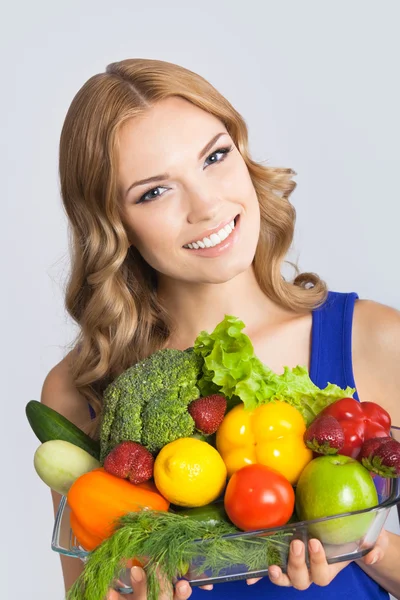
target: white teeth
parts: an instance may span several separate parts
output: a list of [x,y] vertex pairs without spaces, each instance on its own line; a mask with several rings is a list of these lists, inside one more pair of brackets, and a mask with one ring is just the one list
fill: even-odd
[[221,242],[221,240],[218,235],[219,234],[214,233],[210,235],[210,239],[212,243],[213,247]]
[[195,249],[204,248],[208,248],[213,247],[219,244],[227,238],[231,234],[235,227],[235,223],[234,218],[230,223],[216,233],[211,234],[210,236],[189,244],[184,245],[185,248]]

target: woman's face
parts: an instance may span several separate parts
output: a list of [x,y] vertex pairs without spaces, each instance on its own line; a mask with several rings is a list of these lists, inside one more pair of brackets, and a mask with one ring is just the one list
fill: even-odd
[[[214,116],[179,97],[171,97],[159,102],[140,117],[131,119],[122,127],[119,137],[119,182],[122,192],[122,215],[130,241],[138,250],[144,259],[163,277],[186,282],[207,283],[221,283],[231,279],[248,268],[253,260],[259,236],[260,218],[257,196],[244,160],[221,122]],[[154,180],[137,184],[139,180],[150,179]]]

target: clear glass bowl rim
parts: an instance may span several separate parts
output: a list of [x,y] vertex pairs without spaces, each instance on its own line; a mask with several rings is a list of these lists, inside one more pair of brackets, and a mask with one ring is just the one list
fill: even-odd
[[[291,522],[278,527],[256,530],[225,534],[221,537],[225,539],[230,539],[272,535],[290,529],[301,529],[315,524],[322,523],[335,519],[345,518],[370,512],[374,512],[378,513],[384,510],[387,510],[400,503],[400,477],[390,479],[391,487],[391,492],[388,498],[381,503],[373,507],[350,512],[341,513],[327,517],[323,517],[311,520]],[[58,545],[58,535],[63,514],[67,501],[66,496],[62,496],[56,516],[53,530],[51,547],[55,551],[59,553],[74,557],[85,558],[89,556],[90,552],[74,546],[73,550],[69,550],[62,548]],[[400,427],[392,425],[391,429],[396,431],[400,439]],[[204,543],[203,539],[198,541]]]

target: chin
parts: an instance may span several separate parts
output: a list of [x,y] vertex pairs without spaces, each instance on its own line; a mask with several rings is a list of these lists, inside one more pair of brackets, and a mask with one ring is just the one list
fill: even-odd
[[197,277],[193,282],[199,283],[222,284],[230,281],[241,274],[247,271],[251,266],[255,255],[253,255],[246,257],[242,257],[241,260],[233,264],[228,261],[223,262],[210,268],[206,271],[196,273]]

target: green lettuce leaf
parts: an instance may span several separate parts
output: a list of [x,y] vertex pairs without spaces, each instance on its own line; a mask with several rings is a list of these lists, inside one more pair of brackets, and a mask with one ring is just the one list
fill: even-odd
[[194,351],[205,359],[202,374],[197,384],[203,397],[217,392],[224,394],[228,400],[228,409],[242,400],[246,409],[253,409],[266,402],[277,400],[286,401],[300,411],[308,425],[324,407],[343,397],[352,397],[355,390],[349,387],[343,390],[338,386],[330,383],[322,390],[313,383],[306,368],[299,366],[292,369],[285,367],[283,374],[278,375],[262,363],[255,355],[251,339],[241,331],[246,325],[236,317],[225,314],[224,320],[218,324],[211,334],[203,330],[195,340]]

